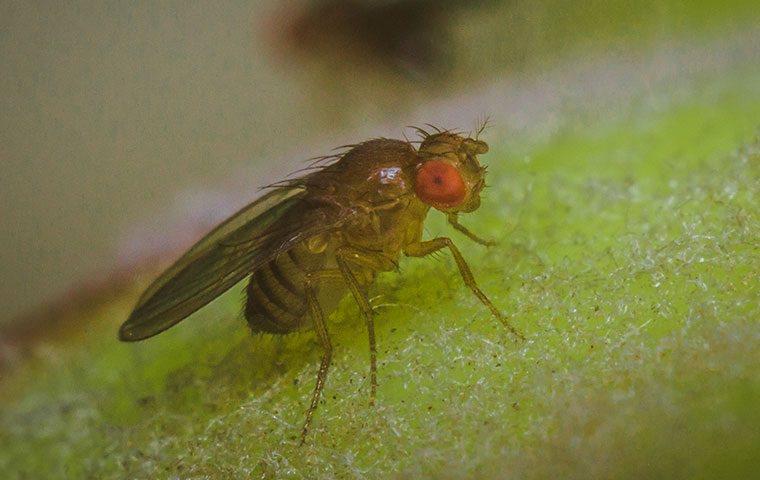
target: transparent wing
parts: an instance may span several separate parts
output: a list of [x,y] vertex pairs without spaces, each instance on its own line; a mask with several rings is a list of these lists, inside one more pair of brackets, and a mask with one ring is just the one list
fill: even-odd
[[[288,249],[299,241],[336,226],[340,220],[339,215],[332,209],[303,206],[304,189],[282,188],[273,191],[242,209],[212,231],[197,243],[167,270],[152,283],[140,298],[133,312],[120,329],[119,336],[122,341],[136,341],[153,336],[176,324],[220,295],[279,253]],[[299,208],[299,215],[290,215],[287,221],[280,221],[285,213],[294,208]]]

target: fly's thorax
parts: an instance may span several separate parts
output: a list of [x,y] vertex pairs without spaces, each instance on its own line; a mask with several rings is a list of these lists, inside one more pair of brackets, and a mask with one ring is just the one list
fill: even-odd
[[382,204],[363,209],[361,214],[356,215],[355,219],[346,225],[342,232],[345,244],[362,248],[368,250],[377,251],[397,260],[404,246],[411,242],[418,241],[422,234],[423,224],[430,207],[421,202],[413,195],[407,195],[392,204]]
[[419,160],[414,173],[414,192],[421,201],[441,211],[448,213],[470,212],[476,210],[480,204],[480,193],[485,184],[486,168],[480,165],[477,156],[488,151],[488,145],[482,141],[447,132],[426,136],[418,151]]

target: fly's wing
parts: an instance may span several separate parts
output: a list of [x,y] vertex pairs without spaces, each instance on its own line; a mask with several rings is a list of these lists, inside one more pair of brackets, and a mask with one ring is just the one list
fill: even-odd
[[165,272],[152,283],[141,297],[129,318],[120,328],[119,336],[122,341],[137,341],[153,336],[178,323],[232,287],[250,273],[299,241],[336,226],[340,221],[340,214],[326,208],[304,208],[297,221],[279,221],[291,208],[303,208],[304,190],[296,188],[281,188],[273,191],[242,209],[199,241]]

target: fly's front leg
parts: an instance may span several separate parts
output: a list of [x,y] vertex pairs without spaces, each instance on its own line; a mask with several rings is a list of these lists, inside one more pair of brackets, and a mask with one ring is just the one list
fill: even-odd
[[444,237],[440,237],[427,241],[423,241],[407,245],[404,249],[404,253],[409,256],[416,257],[422,257],[443,249],[448,248],[452,254],[457,265],[461,276],[464,282],[476,296],[506,328],[521,340],[525,339],[523,335],[512,326],[509,322],[493,304],[487,296],[480,290],[468,265],[458,249],[450,238]]
[[345,281],[360,309],[365,319],[367,326],[370,351],[370,406],[374,405],[376,396],[377,384],[377,359],[373,312],[366,295],[348,263],[354,263],[378,271],[393,269],[396,265],[393,260],[381,254],[365,251],[350,247],[343,247],[336,250],[336,261]]
[[490,247],[496,245],[496,242],[491,240],[486,240],[481,238],[459,223],[458,219],[458,215],[455,213],[451,213],[447,215],[448,223],[458,231],[466,236],[473,241],[482,245]]
[[341,273],[337,270],[323,270],[307,274],[307,281],[304,289],[308,307],[313,321],[315,331],[318,339],[323,349],[323,353],[318,371],[316,383],[309,408],[307,412],[301,435],[301,446],[305,443],[306,436],[309,430],[314,412],[317,408],[326,379],[332,356],[332,345],[329,336],[323,312],[319,304],[314,291],[314,284],[316,280],[331,278],[341,278]]

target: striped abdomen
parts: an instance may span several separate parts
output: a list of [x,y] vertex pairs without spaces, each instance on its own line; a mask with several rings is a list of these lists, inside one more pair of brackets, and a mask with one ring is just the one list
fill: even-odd
[[[325,267],[327,257],[323,254],[313,254],[301,243],[286,252],[282,253],[252,274],[246,291],[247,295],[245,314],[247,320],[253,332],[288,333],[312,324],[304,293],[306,272],[318,270]],[[321,285],[316,285],[317,295]]]
[[252,274],[246,291],[247,295],[245,315],[250,326],[254,332],[286,333],[299,329],[305,322],[305,317],[308,313],[304,292],[305,272],[318,268],[321,258],[311,254],[300,244],[295,247],[279,255]]

